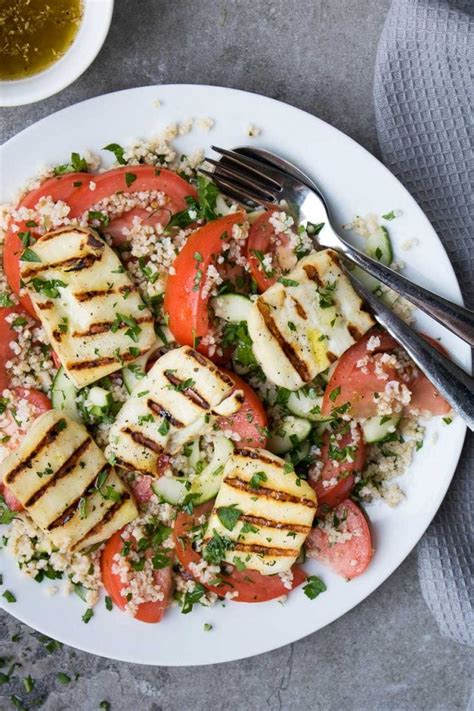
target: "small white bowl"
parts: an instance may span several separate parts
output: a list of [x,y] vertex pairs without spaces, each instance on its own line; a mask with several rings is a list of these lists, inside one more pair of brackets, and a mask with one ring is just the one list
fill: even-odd
[[0,81],[0,106],[5,107],[33,103],[46,98],[62,90],[73,82],[88,68],[95,58],[103,45],[109,29],[113,11],[114,0],[83,0],[83,15],[79,29],[73,43],[61,59],[42,72],[24,79],[7,81]]

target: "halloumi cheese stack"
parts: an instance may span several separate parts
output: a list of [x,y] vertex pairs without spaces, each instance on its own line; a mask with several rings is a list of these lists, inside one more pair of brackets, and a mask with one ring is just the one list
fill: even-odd
[[230,377],[209,360],[191,348],[186,346],[169,351],[160,357],[144,378],[137,383],[111,428],[107,451],[109,458],[114,458],[117,464],[125,468],[154,475],[158,474],[160,456],[164,454],[175,454],[190,440],[209,430],[212,424],[211,415],[228,416],[239,410],[243,397]]
[[83,387],[120,368],[148,351],[156,341],[152,316],[114,251],[92,230],[66,227],[42,236],[24,253],[21,262],[21,276],[52,345],[69,377],[77,387]]
[[342,270],[335,252],[328,249],[313,253],[299,261],[295,269],[260,295],[251,307],[248,318],[248,328],[253,344],[253,352],[268,379],[276,385],[292,390],[298,389],[326,369],[374,325],[373,317],[365,310],[362,301]]
[[85,428],[54,410],[50,410],[36,420],[21,442],[17,450],[8,456],[0,465],[0,479],[24,507],[33,521],[50,539],[56,547],[72,551],[82,549],[105,540],[137,516],[138,511],[130,492],[107,461],[102,452],[90,436]]
[[[297,559],[304,541],[310,532],[317,506],[315,491],[304,480],[300,480],[287,462],[263,449],[237,449],[226,464],[222,483],[211,514],[205,536],[205,542],[209,542],[215,534],[230,540],[234,543],[225,553],[225,561],[256,570],[265,575],[287,572]],[[222,523],[222,509],[235,508],[240,514],[237,522],[231,530]]]

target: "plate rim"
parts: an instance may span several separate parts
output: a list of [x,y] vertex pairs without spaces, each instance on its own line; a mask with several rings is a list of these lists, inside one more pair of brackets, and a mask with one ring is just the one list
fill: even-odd
[[[367,158],[376,164],[379,171],[381,167],[390,178],[396,181],[408,200],[412,201],[425,220],[426,227],[436,239],[443,251],[450,268],[453,285],[452,298],[464,304],[461,288],[455,271],[445,247],[422,208],[403,184],[379,159],[353,138],[331,124],[304,110],[283,101],[254,92],[233,88],[202,84],[173,83],[132,87],[95,96],[70,105],[44,117],[28,126],[7,140],[0,148],[0,158],[5,150],[14,149],[14,144],[31,131],[38,130],[53,117],[73,111],[78,107],[89,104],[99,103],[108,97],[142,91],[179,90],[193,90],[230,93],[243,97],[249,97],[285,107],[317,122],[336,136],[336,140],[349,140],[355,149],[363,152]],[[190,666],[203,666],[249,658],[280,648],[304,638],[328,626],[368,598],[396,571],[418,544],[436,515],[453,480],[463,449],[467,429],[465,425],[459,435],[459,450],[453,466],[452,474],[446,481],[434,510],[414,542],[405,546],[401,559],[393,565],[388,566],[381,579],[371,586],[368,592],[363,591],[351,602],[333,615],[329,616],[328,621],[314,629],[310,629],[302,635],[298,632],[296,637],[265,645],[244,655],[221,654],[218,659],[181,663],[166,663],[141,660],[140,655],[114,654],[113,658],[107,653],[94,650],[94,644],[87,647],[77,642],[70,642],[66,635],[62,638],[56,634],[55,638],[67,645],[87,653],[110,659],[149,666],[169,667]],[[21,612],[16,615],[0,598],[0,607],[17,619],[31,627],[32,625]],[[44,634],[48,634],[47,628],[35,622],[34,629]],[[203,143],[207,142],[204,137]]]

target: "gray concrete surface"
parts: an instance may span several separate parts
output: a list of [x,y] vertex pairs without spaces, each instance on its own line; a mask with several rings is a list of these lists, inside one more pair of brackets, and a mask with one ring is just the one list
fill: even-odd
[[[64,647],[49,655],[33,631],[2,613],[0,633],[0,657],[21,662],[11,683],[0,686],[0,711],[12,708],[11,694],[18,694],[26,708],[39,708],[43,711],[95,711],[103,699],[110,702],[112,711],[221,711],[294,709],[299,711],[418,710],[442,711],[467,708],[473,659],[469,649],[442,638],[421,596],[413,553],[384,585],[357,608],[322,631],[288,647],[249,660],[211,667],[181,669],[140,667],[101,659]],[[75,102],[113,90],[148,84],[183,82],[225,85],[257,92],[281,99],[311,112],[337,126],[377,154],[377,146],[371,97],[374,62],[378,37],[389,2],[385,0],[118,0],[109,38],[95,63],[76,83],[57,96],[32,106],[1,110],[1,140],[6,139],[38,119]],[[36,683],[32,694],[26,694],[21,679],[30,674]],[[57,672],[65,672],[73,679],[67,686],[57,682]]]

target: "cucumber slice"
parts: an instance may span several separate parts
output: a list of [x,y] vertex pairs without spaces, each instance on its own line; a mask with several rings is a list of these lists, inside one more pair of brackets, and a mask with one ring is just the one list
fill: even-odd
[[373,443],[381,441],[390,433],[394,432],[401,418],[397,414],[388,418],[377,416],[369,418],[362,424],[362,428],[365,441],[368,443]]
[[186,497],[191,495],[193,504],[198,505],[208,501],[216,496],[222,482],[224,466],[233,452],[233,442],[219,434],[214,441],[214,451],[211,459],[201,472],[196,474],[188,479],[184,477],[162,477],[152,484],[153,491],[167,503],[174,505],[182,504]]
[[315,394],[313,389],[304,387],[297,391],[291,393],[287,403],[287,407],[293,415],[312,421],[323,421],[331,418],[321,415],[321,408],[323,397]]
[[311,430],[311,423],[306,419],[293,416],[288,416],[283,419],[278,428],[271,436],[268,443],[268,449],[275,454],[282,454],[287,452],[305,439],[309,434]]
[[131,393],[133,389],[145,376],[146,370],[146,366],[151,355],[164,345],[163,341],[158,337],[157,343],[155,345],[149,352],[138,358],[128,366],[125,367],[121,370],[123,381],[128,392]]
[[204,503],[216,496],[220,487],[222,480],[224,467],[233,452],[234,448],[232,441],[222,435],[218,435],[214,442],[214,451],[211,459],[201,473],[197,474],[190,480],[191,486],[189,493],[195,494],[198,498],[194,499],[194,503],[199,504]]
[[167,476],[162,476],[156,481],[152,483],[152,488],[156,495],[166,503],[173,505],[178,505],[182,503],[188,493],[185,483],[186,479],[181,477]]
[[194,469],[196,469],[201,455],[199,446],[200,442],[199,437],[186,445],[191,449],[191,451],[188,457],[189,465]]
[[53,381],[51,391],[51,401],[54,409],[61,411],[70,418],[79,423],[82,423],[82,418],[76,400],[78,394],[78,390],[69,378],[62,366],[57,373]]
[[387,229],[382,225],[377,232],[369,236],[366,242],[366,250],[369,255],[387,266],[391,264],[393,260],[393,252],[390,237]]
[[236,322],[247,321],[248,315],[252,302],[246,297],[240,294],[223,294],[212,299],[211,304],[216,315],[228,322]]
[[108,391],[103,388],[96,386],[90,388],[87,398],[84,403],[86,407],[97,407],[102,409],[106,409],[110,406],[111,402],[111,395]]

